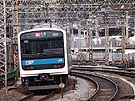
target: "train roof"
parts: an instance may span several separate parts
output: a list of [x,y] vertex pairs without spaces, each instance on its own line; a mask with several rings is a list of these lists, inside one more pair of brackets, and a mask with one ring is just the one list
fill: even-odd
[[41,24],[43,25],[39,25],[32,28],[34,29],[30,29],[22,31],[17,35],[19,35],[23,33],[34,31],[48,30],[53,30],[60,31],[64,32],[65,30],[60,26],[59,26],[52,24],[51,26],[48,24]]

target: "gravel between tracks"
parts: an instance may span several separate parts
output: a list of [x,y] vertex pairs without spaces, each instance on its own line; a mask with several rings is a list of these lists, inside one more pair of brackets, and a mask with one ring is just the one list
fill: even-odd
[[[88,98],[91,94],[93,94],[96,89],[95,88],[94,84],[91,82],[89,82],[85,80],[80,78],[76,78],[72,76],[71,78],[74,79],[78,80],[77,81],[77,85],[76,83],[75,88],[74,90],[70,90],[64,93],[64,95],[62,99],[60,95],[58,97],[56,93],[56,97],[54,97],[47,101],[75,101],[84,100]],[[15,92],[11,90],[12,91],[8,91],[7,95],[5,92],[5,89],[1,89],[0,92],[0,101],[17,101],[21,98],[24,97],[23,94],[19,93],[20,92]]]
[[[118,101],[130,101],[130,99],[129,98],[125,98],[123,97],[128,97],[129,95],[129,97],[133,95],[133,89],[132,88],[127,82],[123,81],[125,79],[126,80],[124,77],[116,74],[111,74],[107,73],[109,74],[105,73],[104,74],[102,73],[101,72],[102,75],[112,78],[113,81],[114,79],[115,83],[116,81],[119,86],[119,92],[116,98]],[[101,73],[96,73],[99,74]]]
[[22,94],[18,93],[19,92],[8,91],[8,93],[6,94],[4,89],[1,89],[0,92],[0,101],[18,101],[22,96],[23,98]]
[[63,98],[62,99],[60,95],[58,98],[58,96],[53,98],[53,99],[48,100],[51,101],[88,101],[86,99],[94,93],[96,89],[95,88],[94,84],[91,82],[89,82],[83,79],[79,78],[72,77],[72,78],[77,80],[77,83],[74,90],[71,90],[65,93],[64,94]]

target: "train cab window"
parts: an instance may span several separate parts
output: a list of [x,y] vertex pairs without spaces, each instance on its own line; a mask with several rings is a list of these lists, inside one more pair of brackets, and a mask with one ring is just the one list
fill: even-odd
[[23,59],[28,58],[26,59],[31,58],[46,58],[51,57],[49,58],[57,56],[58,57],[64,57],[64,45],[63,38],[58,38],[60,39],[55,39],[51,40],[53,39],[48,40],[50,39],[44,40],[31,40],[27,41],[25,40],[21,41],[21,45],[22,57]]
[[20,46],[22,57],[23,59],[30,58],[28,59],[33,58],[48,58],[48,57],[50,58],[58,56],[59,57],[64,57],[64,40],[62,32],[52,31],[42,31],[40,32],[45,33],[47,34],[42,34],[37,37],[38,36],[34,36],[38,34],[35,34],[36,32],[27,33],[22,35],[21,38],[21,42],[20,44],[21,48]]

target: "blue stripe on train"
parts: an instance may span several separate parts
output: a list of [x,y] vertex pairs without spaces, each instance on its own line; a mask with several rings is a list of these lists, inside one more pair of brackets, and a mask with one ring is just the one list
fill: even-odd
[[36,65],[49,64],[55,64],[64,63],[64,58],[51,58],[49,59],[40,59],[26,60],[22,60],[22,64],[23,66]]

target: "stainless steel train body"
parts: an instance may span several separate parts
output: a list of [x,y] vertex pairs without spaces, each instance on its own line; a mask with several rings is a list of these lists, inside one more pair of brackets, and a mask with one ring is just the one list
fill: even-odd
[[69,70],[69,69],[71,66],[71,58],[69,41],[69,37],[65,30],[64,30],[60,28],[52,28],[45,27],[41,28],[36,28],[20,32],[18,35],[18,43],[19,57],[19,61],[20,75],[22,82],[23,85],[27,86],[29,90],[49,89],[53,89],[58,88],[61,83],[66,83],[67,81]]

